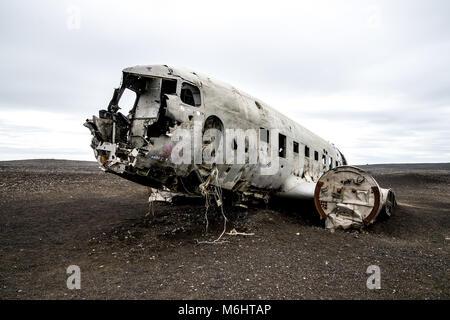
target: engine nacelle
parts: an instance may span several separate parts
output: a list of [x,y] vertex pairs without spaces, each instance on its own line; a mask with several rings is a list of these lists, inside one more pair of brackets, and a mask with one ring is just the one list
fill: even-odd
[[327,229],[332,229],[341,228],[345,229],[352,228],[359,228],[373,223],[382,210],[388,215],[391,214],[396,204],[394,192],[390,189],[386,189],[380,188],[378,184],[372,176],[363,170],[352,166],[341,166],[331,169],[322,175],[316,185],[314,196],[314,200],[316,208],[322,218],[325,219],[325,225]]

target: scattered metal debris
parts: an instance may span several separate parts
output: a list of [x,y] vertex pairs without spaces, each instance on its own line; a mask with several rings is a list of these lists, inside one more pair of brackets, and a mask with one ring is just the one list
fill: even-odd
[[247,233],[241,232],[237,232],[235,228],[233,228],[230,232],[226,233],[227,235],[234,236],[240,235],[245,236],[252,236],[255,234],[253,233]]

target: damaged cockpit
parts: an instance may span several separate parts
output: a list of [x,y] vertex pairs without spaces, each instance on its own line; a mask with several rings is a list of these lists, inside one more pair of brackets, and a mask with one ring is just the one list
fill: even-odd
[[[114,90],[113,96],[106,110],[101,110],[98,117],[94,116],[92,120],[87,120],[85,126],[89,128],[93,134],[92,147],[98,162],[108,171],[122,175],[128,179],[157,188],[170,185],[173,190],[177,180],[173,166],[163,164],[168,162],[173,144],[170,139],[170,132],[182,124],[193,120],[194,116],[200,114],[197,109],[201,103],[200,92],[197,86],[167,73],[162,77],[157,73],[150,76],[124,71],[121,87]],[[128,111],[127,116],[120,111]],[[151,70],[150,66],[147,70]]]

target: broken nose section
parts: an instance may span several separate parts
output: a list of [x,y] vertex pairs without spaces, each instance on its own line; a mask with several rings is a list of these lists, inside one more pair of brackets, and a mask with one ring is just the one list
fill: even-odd
[[126,130],[126,125],[119,126],[115,124],[119,121],[104,117],[101,113],[99,117],[94,116],[91,121],[88,119],[84,124],[85,127],[89,128],[92,134],[92,139],[91,146],[94,152],[96,158],[102,169],[112,172],[120,174],[124,173],[130,166],[135,166],[138,159],[138,155],[141,153],[139,149],[130,147],[130,144],[125,143],[126,139],[123,136],[124,127]]
[[[176,183],[175,168],[170,158],[174,142],[171,141],[170,132],[157,137],[150,137],[146,144],[136,143],[138,136],[130,136],[130,128],[132,123],[119,113],[113,113],[101,110],[98,117],[95,116],[91,119],[86,120],[84,124],[92,132],[92,140],[91,145],[95,156],[102,170],[119,175],[134,182],[154,188],[161,188],[165,186],[169,188],[176,188]],[[184,174],[190,167],[182,165],[178,167],[180,174]],[[146,140],[146,137],[141,137],[141,140]]]
[[384,211],[389,217],[396,204],[394,192],[390,189],[382,189],[371,175],[364,171],[358,168],[350,166],[341,166],[328,171],[322,175],[316,185],[314,196],[315,205],[320,215],[325,221],[326,228],[333,230],[339,228],[345,229],[352,228],[360,228],[373,223],[380,213]]
[[93,116],[92,120],[86,120],[84,126],[91,130],[92,136],[91,146],[94,152],[96,159],[103,169],[121,173],[124,171],[127,164],[124,160],[129,160],[129,158],[124,159],[125,151],[127,150],[122,150],[120,142],[115,143],[115,141],[120,141],[120,128],[118,128],[112,116],[108,117],[104,115],[107,112],[100,112],[100,117]]

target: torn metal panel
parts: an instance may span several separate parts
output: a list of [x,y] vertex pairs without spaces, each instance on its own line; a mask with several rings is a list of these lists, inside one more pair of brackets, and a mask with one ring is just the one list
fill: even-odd
[[177,193],[173,193],[166,189],[164,190],[160,190],[152,188],[149,188],[149,194],[150,192],[149,199],[148,198],[149,203],[158,202],[165,202],[172,203],[172,201],[174,197],[180,195]]
[[167,107],[166,112],[166,116],[171,119],[179,123],[187,122],[193,119],[194,115],[195,115],[196,111],[193,107],[191,107],[184,105],[179,97],[173,94],[171,95],[165,95],[166,103]]

